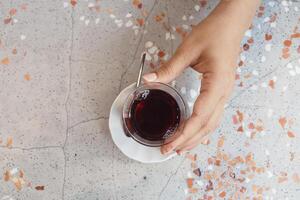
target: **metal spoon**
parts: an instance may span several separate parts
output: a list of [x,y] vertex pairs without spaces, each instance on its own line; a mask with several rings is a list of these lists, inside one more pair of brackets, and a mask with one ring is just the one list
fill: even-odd
[[142,55],[141,64],[140,63],[140,68],[137,81],[136,86],[137,87],[141,86],[140,85],[143,72],[144,65],[146,56],[146,55],[145,51]]
[[[145,51],[142,55],[140,66],[139,72],[137,80],[136,87],[139,87],[141,82],[141,79],[143,71],[145,60],[146,55]],[[130,132],[129,134],[128,130],[125,125],[126,121],[124,124],[123,122],[123,129],[125,133],[125,134],[127,137],[131,137]],[[128,120],[127,118],[126,120]]]

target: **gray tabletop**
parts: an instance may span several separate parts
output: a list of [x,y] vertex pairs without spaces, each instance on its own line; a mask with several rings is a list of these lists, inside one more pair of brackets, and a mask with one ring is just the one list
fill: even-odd
[[[145,199],[179,200],[184,199],[284,199],[295,200],[300,198],[300,105],[299,100],[300,96],[300,44],[299,15],[300,3],[296,1],[264,1],[257,14],[241,45],[240,66],[237,71],[235,92],[228,104],[220,127],[210,136],[209,140],[187,155],[178,156],[166,162],[157,164],[143,164],[129,159],[121,153],[113,143],[108,128],[108,121],[110,106],[120,91],[135,80],[138,70],[140,56],[143,51],[147,52],[146,70],[151,71],[172,55],[184,36],[191,30],[191,26],[202,20],[216,5],[218,1],[179,1],[171,0],[149,1],[129,0],[109,1],[73,0],[9,1],[0,1],[0,172],[4,176],[0,180],[0,200],[79,199],[83,200],[106,199],[138,200]],[[199,75],[187,69],[184,74],[171,83],[183,94],[191,109],[199,90]]]

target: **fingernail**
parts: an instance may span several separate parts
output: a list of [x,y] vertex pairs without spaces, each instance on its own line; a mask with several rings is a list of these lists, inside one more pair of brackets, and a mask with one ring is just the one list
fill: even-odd
[[151,73],[143,75],[143,79],[146,81],[151,82],[156,80],[157,78],[157,77],[156,73]]
[[165,152],[164,148],[161,148],[160,150],[162,155],[163,153],[163,156]]
[[171,149],[171,147],[167,146],[165,146],[161,148],[161,152],[163,155],[168,154]]
[[162,148],[162,154],[164,155],[168,153],[168,151],[165,147],[163,150]]
[[173,152],[173,146],[168,146],[166,149],[166,154],[171,152],[172,150]]

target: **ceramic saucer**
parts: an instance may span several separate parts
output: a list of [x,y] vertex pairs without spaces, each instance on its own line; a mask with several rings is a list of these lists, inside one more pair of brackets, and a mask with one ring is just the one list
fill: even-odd
[[161,155],[159,147],[151,147],[145,146],[137,142],[130,137],[127,137],[124,132],[123,127],[122,117],[123,105],[125,101],[129,94],[133,92],[135,88],[135,84],[132,84],[123,90],[118,96],[113,103],[110,111],[109,122],[109,127],[112,138],[115,144],[121,151],[125,155],[130,158],[143,163],[154,163],[166,161],[176,155],[175,153],[168,155]]

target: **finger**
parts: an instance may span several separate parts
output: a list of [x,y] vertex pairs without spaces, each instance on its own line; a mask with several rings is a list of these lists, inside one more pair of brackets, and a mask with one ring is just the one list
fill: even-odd
[[205,73],[201,82],[201,87],[200,94],[196,100],[194,104],[193,113],[197,116],[199,120],[200,128],[204,126],[208,121],[210,117],[211,117],[219,102],[225,95],[226,91],[226,83],[224,83],[224,75],[220,73]]
[[170,60],[165,63],[159,68],[155,71],[144,75],[143,78],[146,82],[157,82],[168,83],[175,79],[180,74],[181,74],[184,69],[188,66],[188,62],[182,52],[176,52],[172,57]]
[[179,135],[175,140],[161,147],[161,152],[162,154],[166,154],[172,151],[182,143],[188,139],[193,136],[194,132],[199,129],[198,124],[198,120],[195,115],[192,115],[185,123],[182,131],[178,133]]
[[[234,78],[235,77],[228,74],[228,79],[229,80],[224,83],[225,88],[224,86],[225,95],[221,98],[212,115],[208,121],[208,123],[203,127],[201,131],[192,138],[191,138],[178,148],[179,152],[192,149],[204,140],[210,132],[212,132],[218,125],[219,124],[224,111],[225,104],[228,100],[231,94],[234,84]],[[197,137],[199,138],[201,139],[197,139]]]
[[[189,41],[185,41],[176,51],[172,58],[155,71],[144,75],[143,78],[146,82],[156,82],[169,83],[182,73],[183,70],[191,64],[194,59],[195,61],[195,57],[200,55],[201,53],[199,45],[196,48],[195,45],[191,45]],[[193,52],[192,50],[191,48],[193,48]]]
[[200,144],[204,137],[208,135],[208,134],[212,132],[217,128],[219,124],[224,111],[224,107],[227,97],[223,97],[218,104],[213,114],[206,125],[196,134],[177,149],[178,150],[181,152],[192,149],[193,148]]
[[177,150],[175,151],[179,154],[177,155],[180,155],[184,153],[188,152],[193,149],[200,144],[208,145],[207,144],[207,140],[209,140],[209,134],[204,136],[203,136],[200,141],[193,146],[192,145],[187,147],[184,149]]
[[213,113],[219,101],[224,95],[223,95],[225,91],[222,86],[224,86],[222,79],[219,75],[210,74],[212,75],[208,75],[202,80],[203,84],[202,85],[200,94],[195,103],[193,113],[190,119],[188,119],[185,125],[181,134],[172,142],[161,147],[161,152],[164,154],[168,153],[172,151],[182,144],[183,144],[189,139],[193,137],[196,133],[200,131],[202,127],[206,124]]

